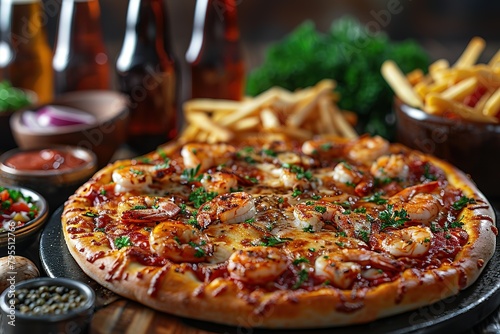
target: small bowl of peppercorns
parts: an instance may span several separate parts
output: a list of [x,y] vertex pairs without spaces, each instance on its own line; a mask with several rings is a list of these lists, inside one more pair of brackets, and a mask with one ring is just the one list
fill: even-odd
[[0,296],[0,308],[2,316],[1,325],[5,334],[24,333],[59,333],[74,332],[83,333],[88,331],[95,306],[95,293],[89,286],[81,282],[65,278],[58,278],[40,277],[9,286]]

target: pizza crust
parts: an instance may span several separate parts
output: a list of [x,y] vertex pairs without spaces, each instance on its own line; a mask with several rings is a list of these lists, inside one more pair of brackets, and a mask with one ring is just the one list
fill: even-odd
[[[464,210],[464,219],[470,242],[464,246],[453,263],[431,271],[406,269],[397,280],[354,293],[349,290],[343,291],[329,286],[309,291],[303,289],[267,292],[255,291],[246,296],[232,280],[216,279],[207,284],[199,282],[192,274],[182,273],[178,266],[169,263],[162,267],[149,267],[127,260],[127,249],[110,250],[104,246],[100,248],[91,242],[92,238],[73,238],[68,232],[68,222],[79,214],[87,206],[77,195],[86,191],[86,184],[67,202],[62,218],[64,236],[70,252],[85,273],[102,285],[118,294],[158,310],[185,317],[243,327],[282,328],[313,328],[339,326],[368,322],[384,317],[415,309],[455,295],[475,282],[494,252],[496,245],[495,217],[491,206],[483,195],[466,175],[447,163],[436,158],[425,156],[445,172],[451,184],[463,190],[465,194],[480,199],[482,203],[471,210]],[[109,173],[117,164],[102,169],[89,183],[105,178],[109,180]],[[106,252],[104,256],[95,256],[100,251]],[[471,220],[475,222],[474,226],[468,225]]]

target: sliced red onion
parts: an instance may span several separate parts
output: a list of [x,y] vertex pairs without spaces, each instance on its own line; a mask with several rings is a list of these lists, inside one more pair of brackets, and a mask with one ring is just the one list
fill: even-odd
[[96,122],[96,117],[90,113],[79,110],[74,108],[63,106],[58,106],[50,105],[44,107],[40,109],[36,112],[39,125],[44,126],[64,126],[86,124],[92,124]]
[[96,117],[90,113],[70,107],[53,105],[49,105],[41,108],[36,111],[27,111],[22,114],[22,122],[29,128],[34,131],[46,131],[58,127],[87,124],[94,124],[96,121]]

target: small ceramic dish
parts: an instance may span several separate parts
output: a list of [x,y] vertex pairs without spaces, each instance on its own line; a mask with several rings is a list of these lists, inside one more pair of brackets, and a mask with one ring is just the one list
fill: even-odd
[[74,193],[77,188],[89,179],[97,171],[97,159],[95,154],[88,149],[71,146],[51,146],[41,149],[16,149],[8,151],[0,156],[0,182],[9,186],[18,186],[30,188],[40,193],[46,198],[51,212],[64,203],[70,195]]
[[498,155],[500,151],[500,124],[487,123],[453,119],[432,115],[423,111],[403,104],[399,99],[395,99],[395,107],[397,126],[397,141],[407,146],[436,156],[451,163],[469,175],[483,193],[489,197],[500,197],[500,177],[498,177]]
[[[43,277],[27,280],[9,287],[0,295],[0,310],[2,314],[1,326],[6,334],[28,333],[33,334],[60,333],[87,333],[95,309],[95,293],[89,286],[81,282],[65,278],[55,278]],[[27,305],[34,296],[37,297],[32,308]],[[38,302],[39,298],[43,302]]]
[[6,186],[7,188],[20,191],[23,196],[31,198],[31,201],[35,204],[38,209],[35,217],[20,226],[14,225],[14,222],[10,225],[4,228],[2,223],[2,228],[0,234],[0,253],[4,253],[4,250],[11,246],[15,247],[16,252],[28,245],[30,241],[34,239],[47,220],[48,216],[48,206],[46,200],[39,193],[27,188]]
[[[16,142],[20,148],[27,149],[47,147],[53,145],[70,145],[88,149],[94,152],[98,159],[98,166],[102,167],[107,164],[120,146],[126,141],[126,128],[128,120],[128,100],[123,94],[113,91],[80,91],[63,94],[49,104],[36,106],[30,109],[21,110],[13,114],[10,121],[11,128]],[[35,129],[27,125],[25,113],[37,111],[48,107],[73,109],[92,117],[96,120],[89,124],[77,124],[53,127],[49,129]]]

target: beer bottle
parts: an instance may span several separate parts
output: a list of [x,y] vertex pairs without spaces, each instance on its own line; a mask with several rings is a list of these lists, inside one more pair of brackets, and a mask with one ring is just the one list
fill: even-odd
[[236,0],[197,0],[192,37],[186,56],[186,60],[190,64],[191,72],[192,98],[214,98],[239,100],[243,97],[245,75],[244,64],[237,20]]
[[11,24],[12,0],[1,0],[0,3],[0,81],[8,80],[8,67],[12,60],[13,56],[13,52],[11,44]]
[[116,67],[119,87],[121,91],[130,97],[130,117],[128,133],[128,143],[130,147],[140,154],[153,150],[159,145],[176,136],[177,132],[176,98],[177,92],[177,81],[176,70],[169,40],[168,31],[167,12],[163,0],[130,0],[127,15],[127,25],[122,48],[117,59]]
[[34,91],[37,95],[39,102],[45,103],[51,100],[53,96],[53,75],[51,63],[52,61],[52,51],[48,43],[45,27],[49,18],[43,14],[41,0],[12,0],[11,40],[14,56],[8,68],[9,74],[9,79],[13,86]]
[[63,0],[60,14],[53,61],[53,67],[55,75],[55,93],[60,94],[67,91],[98,89],[110,89],[110,69],[107,52],[104,43],[100,22],[100,6],[98,0]]

